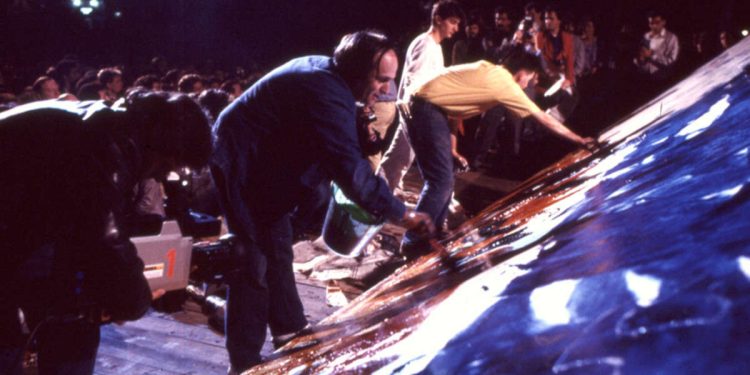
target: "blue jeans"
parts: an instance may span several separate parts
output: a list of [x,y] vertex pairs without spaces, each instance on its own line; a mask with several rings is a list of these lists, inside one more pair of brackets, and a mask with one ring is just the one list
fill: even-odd
[[276,336],[296,332],[305,327],[307,322],[296,286],[293,270],[292,233],[289,214],[271,218],[251,213],[242,197],[242,193],[237,182],[226,178],[220,168],[211,168],[230,232],[235,234],[237,243],[233,247],[233,255],[236,268],[227,275],[227,281],[229,286],[225,322],[226,344],[232,369],[239,372],[246,370],[262,361],[260,354],[266,335],[266,328],[270,327],[272,335]]
[[[438,230],[442,227],[447,215],[452,192],[454,187],[453,160],[451,150],[450,130],[447,118],[440,108],[430,103],[420,99],[414,99],[411,106],[411,119],[406,122],[409,139],[415,152],[417,165],[424,180],[424,185],[415,210],[429,214]],[[412,231],[407,231],[402,244],[421,247],[428,245],[424,241],[417,238]]]

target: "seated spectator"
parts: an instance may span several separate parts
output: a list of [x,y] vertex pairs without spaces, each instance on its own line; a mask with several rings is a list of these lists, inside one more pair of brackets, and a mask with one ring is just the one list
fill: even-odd
[[77,95],[80,100],[105,100],[105,101],[109,99],[107,95],[106,89],[101,83],[97,82],[91,82],[82,86],[78,91]]
[[203,91],[204,87],[203,78],[196,74],[188,74],[181,77],[179,81],[177,86],[178,92],[189,94],[193,94],[198,95]]
[[183,75],[179,69],[172,69],[167,72],[162,78],[162,86],[163,90],[168,91],[173,91],[177,90],[177,86],[178,82]]
[[122,72],[116,68],[103,68],[97,74],[97,80],[105,87],[107,100],[114,101],[120,97],[124,90],[124,84],[122,78]]
[[242,86],[238,80],[227,80],[221,85],[221,90],[227,93],[230,97],[230,101],[235,99],[240,96],[243,92]]
[[214,123],[220,113],[230,102],[230,95],[223,91],[218,89],[206,89],[198,97],[197,101],[203,110],[208,116],[211,123]]
[[61,95],[58,83],[52,78],[48,76],[42,76],[37,78],[32,86],[33,91],[36,96],[36,100],[41,100],[56,99]]
[[162,83],[158,76],[151,74],[141,76],[133,83],[133,87],[141,87],[149,90],[156,91],[162,91]]

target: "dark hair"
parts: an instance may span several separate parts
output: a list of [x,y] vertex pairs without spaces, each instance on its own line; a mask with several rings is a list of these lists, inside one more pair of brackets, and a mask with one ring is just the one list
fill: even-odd
[[542,10],[542,8],[537,3],[532,1],[533,2],[528,2],[524,7],[524,11],[527,12],[532,11],[541,12]]
[[134,87],[142,87],[148,89],[153,89],[153,85],[160,82],[160,80],[157,75],[152,74],[149,74],[138,77],[136,80],[133,84]]
[[141,89],[136,89],[129,94],[126,100],[127,113],[134,119],[131,124],[141,147],[145,152],[167,158],[172,158],[178,166],[186,166],[197,169],[206,165],[209,159],[211,151],[211,140],[209,123],[204,113],[196,102],[187,95],[177,93],[159,92],[153,92]]
[[178,86],[178,91],[182,93],[192,93],[194,85],[198,82],[203,82],[203,78],[196,74],[186,74],[179,79]]
[[233,86],[236,85],[240,85],[241,90],[242,89],[242,85],[239,80],[233,79],[229,79],[222,83],[220,89],[225,92],[229,94],[233,93]]
[[95,81],[91,82],[85,84],[81,86],[77,92],[78,99],[83,100],[99,100],[100,98],[99,91],[106,89],[101,83]]
[[664,20],[666,20],[667,19],[663,10],[659,9],[653,9],[647,12],[647,18],[653,18],[658,17]]
[[114,80],[114,78],[118,76],[122,76],[121,71],[115,68],[102,68],[97,74],[97,78],[102,85],[106,85]]
[[379,65],[380,60],[385,52],[395,49],[394,45],[383,33],[373,30],[364,30],[345,35],[335,49],[333,56],[333,61],[337,71],[346,81],[365,79],[371,70]]
[[77,81],[75,86],[76,92],[85,84],[97,81],[97,71],[92,69],[91,70],[87,70],[78,81]]
[[211,121],[215,121],[220,113],[230,102],[228,93],[219,89],[209,89],[202,91],[197,100],[199,104]]
[[32,86],[32,90],[38,94],[41,94],[42,88],[45,82],[52,80],[54,80],[55,79],[49,76],[39,76],[35,81]]
[[563,14],[563,12],[559,6],[555,5],[550,5],[546,7],[545,6],[544,12],[545,14],[550,13],[554,13],[561,22],[561,27],[563,22],[565,22],[568,18],[566,14]]
[[455,1],[451,0],[442,0],[435,3],[432,8],[431,17],[432,22],[434,22],[435,16],[439,16],[443,20],[453,17],[459,18],[461,20],[465,20],[465,15],[461,4]]
[[478,15],[473,14],[468,16],[466,22],[466,26],[475,25],[479,25],[481,28],[481,20],[479,15]]
[[510,72],[514,74],[521,70],[525,70],[531,72],[538,72],[542,71],[541,61],[539,57],[532,53],[527,51],[523,46],[518,45],[510,48],[508,50],[500,59],[498,63],[502,65]]
[[510,18],[510,12],[508,8],[502,5],[498,5],[494,10],[493,15],[500,14],[507,14]]

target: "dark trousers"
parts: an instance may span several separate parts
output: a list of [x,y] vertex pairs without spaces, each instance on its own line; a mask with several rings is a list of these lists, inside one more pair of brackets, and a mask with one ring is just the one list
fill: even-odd
[[267,326],[274,336],[295,332],[305,327],[307,323],[296,287],[293,270],[292,231],[288,214],[276,218],[260,217],[249,210],[237,182],[226,178],[220,169],[214,167],[212,170],[229,229],[236,237],[237,242],[233,250],[236,268],[226,277],[229,285],[225,322],[226,344],[232,368],[237,371],[243,371],[261,362],[260,353],[265,340]]
[[[446,218],[451,197],[454,186],[453,161],[451,150],[450,129],[446,115],[437,106],[420,99],[414,99],[411,108],[412,118],[406,122],[409,138],[415,153],[417,165],[424,180],[424,185],[415,210],[429,214],[437,228],[441,228]],[[407,231],[404,238],[404,245],[417,245],[418,240],[414,233]]]
[[[19,318],[19,308],[23,311],[26,323],[30,331],[34,332],[34,339],[32,343],[38,354],[38,369],[40,375],[79,375],[92,374],[94,370],[96,355],[100,337],[99,325],[86,319],[79,319],[77,310],[72,299],[59,298],[59,292],[54,279],[35,279],[27,277],[32,272],[25,272],[25,266],[19,272],[20,276],[6,281],[11,287],[0,293],[0,374],[22,375],[21,366],[27,337],[23,335]],[[43,264],[46,259],[42,259],[34,265]]]

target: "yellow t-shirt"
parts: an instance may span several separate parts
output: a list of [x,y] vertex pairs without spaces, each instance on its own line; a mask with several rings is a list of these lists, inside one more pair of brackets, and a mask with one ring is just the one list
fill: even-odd
[[516,82],[511,74],[504,67],[483,61],[453,66],[445,70],[440,74],[414,91],[414,95],[442,108],[449,117],[465,119],[478,115],[499,104],[504,106],[522,118],[534,113],[541,111],[536,104],[531,101]]

